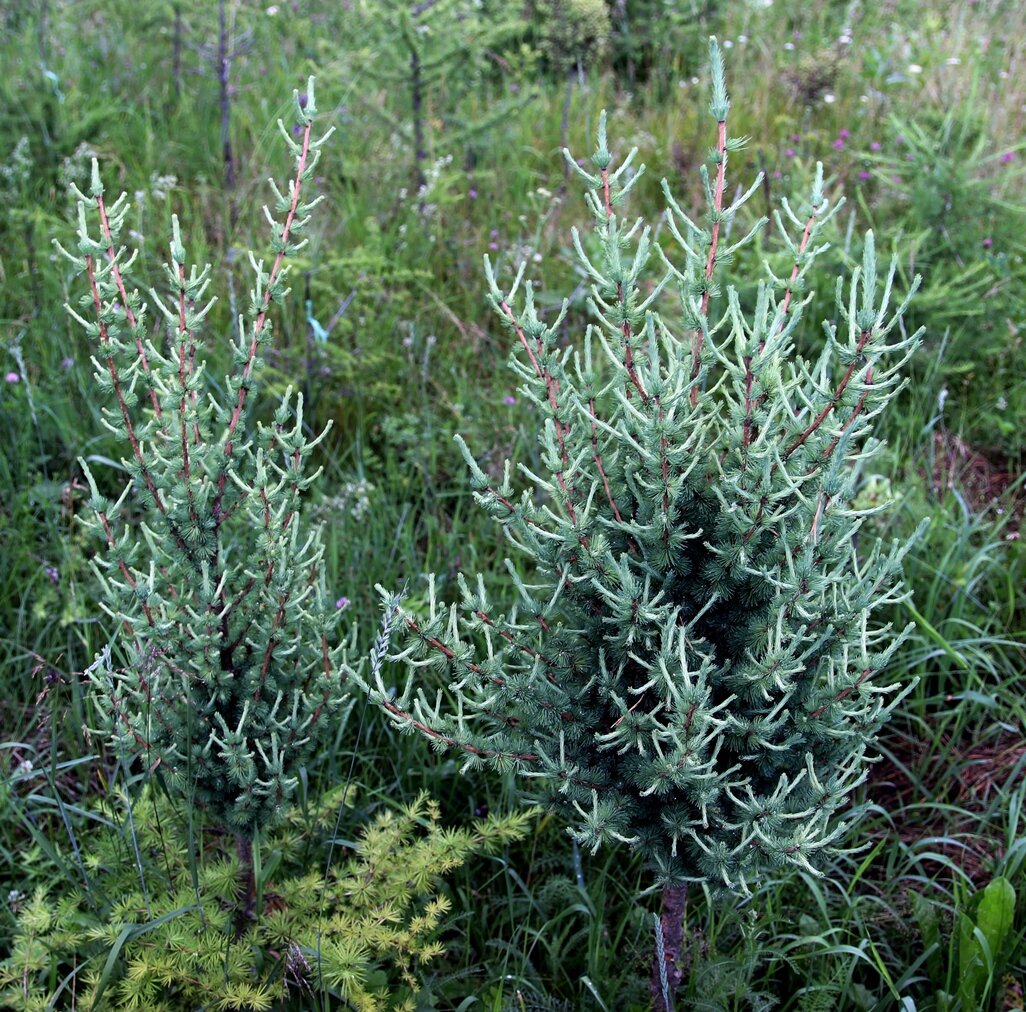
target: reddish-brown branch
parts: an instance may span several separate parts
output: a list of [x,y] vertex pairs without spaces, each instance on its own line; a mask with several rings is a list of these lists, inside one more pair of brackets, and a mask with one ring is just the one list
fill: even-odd
[[[113,550],[116,545],[106,512],[99,511],[97,515],[103,529],[109,548]],[[137,591],[137,583],[124,561],[119,559],[118,566],[123,577],[133,592]],[[152,628],[154,624],[151,612],[146,602],[142,601],[141,606],[148,623]],[[132,634],[132,628],[130,623],[126,621],[127,630]]]
[[845,688],[835,695],[829,702],[822,705],[810,714],[810,719],[818,719],[831,705],[841,702],[850,696],[855,690],[861,686],[864,682],[872,673],[872,668],[866,667],[854,684]]
[[597,427],[594,398],[590,398],[589,403],[589,409],[591,416],[591,429],[592,435],[591,439],[593,450],[593,458],[600,476],[607,499],[617,522],[622,523],[622,517],[611,492],[610,485],[603,464],[599,449],[597,434]]
[[[411,618],[406,617],[407,627],[426,643],[445,657],[447,661],[452,662],[456,660],[455,653],[443,643],[437,639],[428,635],[423,632],[416,621]],[[467,668],[481,678],[500,688],[506,684],[504,679],[494,676],[487,675],[480,666],[471,661],[463,661]]]
[[127,435],[144,483],[158,510],[166,519],[178,546],[186,554],[192,556],[191,550],[169,518],[163,501],[145,462],[139,441],[134,428],[125,398],[120,376],[110,346],[110,337],[107,327],[102,318],[102,306],[92,256],[85,256],[86,268],[102,345],[107,349],[106,362]]
[[[622,326],[624,338],[625,355],[624,364],[633,385],[643,400],[647,400],[646,393],[637,374],[633,359],[633,350],[630,342],[632,334],[629,321],[625,320]],[[613,212],[610,183],[608,169],[601,169],[601,176],[604,206],[608,220],[612,218]],[[625,310],[624,294],[622,284],[618,284],[618,299],[621,305]]]
[[[507,630],[499,629],[491,618],[484,611],[477,609],[474,613],[476,617],[490,627],[496,629],[499,635],[519,651],[535,659],[540,661],[551,669],[556,666],[554,662],[529,645],[522,643]],[[555,685],[555,680],[549,670],[546,678]]]
[[[628,709],[626,713],[633,713],[642,703],[646,698],[646,694],[643,693]],[[616,719],[611,726],[611,730],[615,730],[624,720],[627,714],[625,713]]]
[[[648,395],[638,375],[634,361],[631,342],[632,334],[630,323],[626,318],[626,302],[622,283],[617,284],[617,297],[625,317],[622,327],[622,331],[624,339],[624,365],[632,384],[644,402],[648,400]],[[630,396],[629,389],[626,395]]]
[[767,502],[767,498],[764,494],[760,500],[760,504],[752,523],[751,527],[746,531],[743,537],[743,541],[747,544],[754,535],[757,530],[763,516],[765,507]]
[[[726,145],[726,121],[721,119],[718,123],[717,151],[718,155],[717,174],[714,195],[713,220],[711,230],[710,244],[705,269],[705,278],[706,282],[701,301],[700,312],[703,319],[707,319],[711,294],[711,288],[720,233],[727,156]],[[701,326],[694,329],[692,347],[692,382],[697,380],[701,366],[701,354],[704,341],[704,336]],[[698,389],[696,384],[691,390],[690,399],[692,407],[698,406]]]
[[[138,353],[145,373],[149,376],[150,368],[147,356],[136,328],[136,319],[129,303],[126,288],[117,262],[113,242],[113,238],[102,194],[96,196],[96,201],[103,235],[107,243],[107,255],[110,262],[115,283],[121,298],[124,311],[129,324],[132,328]],[[151,389],[150,394],[152,406],[157,417],[161,417],[161,411],[155,390]]]
[[807,440],[819,427],[836,406],[847,387],[856,369],[858,359],[871,339],[873,331],[869,328],[861,333],[856,349],[856,356],[846,371],[830,400],[817,416],[787,450],[782,458],[786,461],[794,451],[804,444]]
[[[248,595],[252,590],[256,583],[255,578],[251,577],[236,597],[227,608],[224,613],[225,617],[231,614]],[[208,606],[208,610],[213,610],[213,602]]]
[[[785,318],[788,312],[793,293],[793,288],[799,273],[799,261],[796,257],[781,308]],[[799,258],[804,252],[817,216],[813,212],[807,220],[798,251]],[[780,328],[785,324],[782,318]]]
[[860,414],[863,409],[867,399],[869,391],[869,384],[871,384],[873,371],[871,367],[867,369],[864,381],[866,388],[861,395],[849,419],[845,422],[837,436],[831,442],[823,454],[824,459],[829,458],[833,452],[843,434],[853,423]]
[[752,400],[751,395],[754,376],[751,366],[752,362],[752,355],[747,355],[742,358],[745,369],[745,415],[743,425],[743,445],[746,449],[750,445],[752,425]]
[[454,739],[424,724],[386,699],[381,705],[389,712],[407,722],[427,737],[442,741],[448,746],[458,748],[463,751],[482,758],[500,758],[523,762],[537,762],[540,756],[530,753],[523,754],[513,753],[505,753],[493,750],[482,749],[472,745],[458,742]]
[[[793,295],[793,291],[800,269],[799,258],[805,252],[817,215],[813,212],[807,219],[798,249],[798,254],[794,262],[781,307],[782,316],[776,333],[779,334],[785,325]],[[744,359],[746,371],[746,392],[743,446],[747,447],[750,443],[752,434],[752,411],[761,401],[765,394],[761,395],[752,403],[751,392],[754,376],[751,369],[751,356]],[[759,340],[759,354],[765,349],[765,340]]]
[[557,481],[566,499],[568,516],[573,524],[577,520],[572,491],[565,479],[565,470],[570,461],[565,439],[571,427],[560,418],[558,404],[559,382],[543,364],[538,360],[543,353],[540,340],[537,341],[537,358],[532,350],[526,335],[520,326],[510,306],[503,299],[500,303],[500,308],[511,322],[520,341],[526,350],[536,374],[545,383],[560,451],[562,469],[556,473]]
[[[195,368],[196,344],[195,337],[189,330],[187,326],[185,290],[186,285],[184,264],[178,264],[179,290],[179,320],[180,332],[189,338],[189,351],[187,364],[184,358],[184,341],[180,356],[180,380],[184,398],[185,388],[185,377],[193,375]],[[195,446],[200,444],[200,434],[198,422],[194,422],[193,429],[193,438]],[[191,403],[195,406],[198,398],[197,391],[193,390],[191,394]]]
[[[178,264],[179,286],[179,322],[181,338],[179,345],[179,376],[180,388],[179,411],[179,427],[181,448],[183,463],[183,480],[189,504],[190,515],[194,524],[198,526],[200,522],[191,481],[191,464],[186,419],[186,408],[188,396],[187,385],[187,377],[192,372],[186,356],[186,338],[191,338],[186,321],[185,279],[184,265]],[[199,440],[198,423],[194,422],[194,438],[198,444]],[[196,393],[192,391],[192,401],[195,405]]]
[[[228,425],[224,447],[225,456],[229,461],[232,457],[234,436],[244,409],[248,388],[248,383],[256,357],[259,336],[262,332],[270,305],[272,292],[291,237],[291,231],[299,202],[303,177],[309,152],[312,122],[306,122],[301,149],[297,162],[291,202],[282,231],[281,246],[267,279],[261,308],[252,326],[250,346],[246,363],[243,369],[235,405]],[[222,500],[227,481],[227,462],[217,478],[218,490],[212,507],[216,524],[222,523]]]

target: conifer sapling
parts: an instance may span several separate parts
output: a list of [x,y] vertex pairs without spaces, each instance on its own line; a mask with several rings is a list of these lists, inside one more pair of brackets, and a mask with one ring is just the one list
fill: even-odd
[[[580,845],[624,844],[642,853],[663,888],[662,935],[651,986],[658,1005],[669,1008],[678,981],[683,907],[688,882],[744,892],[763,875],[791,867],[815,871],[818,856],[837,852],[859,815],[851,794],[865,779],[875,735],[902,693],[884,674],[904,636],[873,620],[875,611],[902,598],[899,569],[910,544],[854,544],[869,510],[853,508],[860,466],[880,445],[870,437],[871,423],[902,385],[899,371],[920,340],[898,328],[908,297],[894,305],[895,264],[879,269],[872,233],[866,235],[861,265],[837,284],[835,319],[825,323],[821,354],[807,362],[794,349],[825,227],[840,205],[827,197],[820,165],[803,211],[784,200],[775,222],[788,252],[789,270],[721,288],[720,274],[764,222],[732,238],[732,220],[760,182],[727,203],[729,159],[743,144],[727,134],[728,101],[720,50],[712,40],[712,110],[718,141],[700,175],[708,206],[703,220],[690,218],[663,183],[674,249],[654,247],[649,227],[625,216],[625,204],[644,167],[633,169],[634,150],[618,163],[608,149],[604,116],[590,170],[565,157],[584,181],[594,221],[591,236],[571,233],[578,262],[591,281],[589,326],[570,348],[560,342],[566,302],[554,319],[543,319],[522,267],[507,292],[484,261],[491,303],[515,339],[511,364],[540,415],[543,474],[519,465],[520,492],[507,465],[503,481],[492,481],[461,442],[478,502],[503,528],[531,576],[508,564],[509,600],[492,602],[482,580],[460,580],[461,605],[441,604],[431,583],[427,615],[401,612],[399,660],[411,673],[396,695],[378,678],[366,687],[400,730],[421,732],[439,749],[459,748],[467,764],[518,771],[538,801],[564,816]],[[441,671],[455,700],[452,708],[423,675]],[[662,311],[675,288],[676,316]]]
[[302,525],[302,495],[318,475],[305,473],[309,455],[325,433],[310,440],[304,432],[302,398],[287,392],[269,425],[249,425],[262,353],[271,338],[271,310],[287,298],[288,259],[303,248],[312,209],[321,200],[308,194],[324,137],[311,132],[316,112],[312,78],[306,96],[294,100],[303,135],[294,139],[278,121],[296,168],[284,192],[272,181],[275,209],[263,208],[271,229],[272,265],[249,254],[254,276],[248,306],[235,323],[231,373],[220,390],[206,380],[200,331],[215,300],[207,297],[211,268],[188,267],[177,218],[173,218],[165,291],[149,290],[149,301],[166,323],[167,343],[152,340],[146,300],[131,284],[135,257],[120,243],[129,208],[125,195],[108,206],[95,159],[88,195],[77,189],[79,224],[74,252],[58,247],[88,282],[78,310],[67,307],[97,346],[93,361],[100,390],[114,403],[104,409],[104,424],[131,450],[123,464],[132,479],[114,503],[102,494],[85,461],[81,463],[91,490],[92,525],[106,547],[95,563],[105,591],[105,609],[119,624],[128,665],[120,671],[93,665],[91,676],[105,731],[118,758],[142,760],[238,836],[242,856],[251,856],[251,839],[283,813],[296,789],[298,769],[336,725],[348,680],[347,645],[337,637],[341,615],[326,588],[320,532]]

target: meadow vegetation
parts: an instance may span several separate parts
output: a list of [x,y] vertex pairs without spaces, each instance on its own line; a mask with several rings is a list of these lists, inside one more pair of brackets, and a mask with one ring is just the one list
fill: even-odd
[[[812,362],[825,345],[820,320],[835,320],[834,279],[864,262],[864,233],[872,230],[882,265],[896,254],[896,298],[923,279],[892,339],[924,335],[903,370],[910,380],[871,425],[884,446],[856,476],[857,552],[922,533],[903,561],[908,599],[882,602],[874,619],[910,631],[879,677],[910,688],[878,736],[879,758],[855,793],[867,815],[818,870],[764,869],[736,899],[693,885],[685,907],[678,1009],[1009,1010],[1023,1008],[1026,979],[1026,745],[1026,558],[1021,540],[1026,379],[1026,9],[1007,1],[607,3],[578,0],[303,3],[93,0],[6,0],[0,8],[0,616],[0,1007],[648,1009],[650,971],[660,897],[643,856],[615,846],[582,847],[559,817],[522,806],[514,769],[474,769],[389,725],[359,691],[333,701],[333,723],[298,761],[288,800],[249,856],[185,784],[110,744],[93,686],[130,661],[130,636],[98,580],[94,501],[117,501],[132,473],[127,443],[103,424],[113,400],[93,379],[97,341],[64,308],[89,317],[88,287],[51,239],[76,255],[77,189],[89,198],[94,158],[110,195],[129,194],[120,242],[137,251],[133,285],[164,292],[172,214],[180,221],[190,263],[210,264],[218,300],[204,316],[200,353],[212,398],[234,404],[239,314],[251,314],[249,249],[274,262],[262,206],[289,167],[276,122],[301,141],[307,77],[317,77],[318,129],[334,128],[309,183],[326,197],[290,258],[289,299],[274,300],[249,422],[271,427],[288,389],[302,394],[301,442],[311,475],[303,518],[323,524],[318,579],[330,626],[353,630],[348,651],[401,695],[407,672],[387,654],[379,586],[403,591],[406,614],[430,615],[432,599],[458,600],[460,574],[483,574],[479,592],[499,601],[528,570],[504,568],[511,546],[475,497],[457,434],[472,448],[481,481],[501,483],[506,459],[546,474],[543,420],[524,377],[507,367],[517,337],[492,310],[482,257],[506,280],[524,263],[540,320],[554,322],[567,299],[555,346],[581,345],[591,282],[569,234],[591,216],[580,181],[560,152],[590,153],[603,109],[616,159],[635,146],[647,168],[630,199],[669,256],[675,242],[659,180],[690,215],[706,201],[698,169],[717,142],[709,117],[708,36],[717,35],[727,63],[731,100],[731,183],[763,177],[726,232],[734,243],[760,223],[729,269],[741,305],[754,306],[765,260],[778,275],[791,269],[777,218],[782,198],[810,192],[822,162],[825,194],[847,202],[827,223],[801,296],[811,298],[790,341]],[[120,519],[145,549],[148,501],[130,493]],[[160,312],[143,337],[162,342]],[[453,679],[435,671],[430,696]]]

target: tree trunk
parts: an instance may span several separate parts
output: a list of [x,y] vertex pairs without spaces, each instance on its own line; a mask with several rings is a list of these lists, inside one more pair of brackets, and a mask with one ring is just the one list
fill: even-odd
[[242,900],[236,914],[235,927],[236,938],[240,937],[254,917],[256,901],[256,883],[254,869],[253,842],[250,838],[239,835],[236,838],[237,853],[241,864],[240,873]]
[[218,70],[220,89],[221,134],[226,187],[230,190],[235,187],[235,168],[230,133],[230,103],[229,80],[231,56],[228,47],[228,33],[226,19],[226,0],[219,0],[218,12],[219,18]]
[[181,59],[183,40],[183,22],[181,2],[176,2],[173,6],[173,12],[174,16],[173,25],[172,50],[172,66],[173,88],[176,101],[180,100],[182,87],[181,72]]
[[659,922],[661,930],[663,946],[663,957],[661,961],[658,947],[653,959],[650,987],[656,1012],[674,1012],[674,996],[683,976],[683,971],[680,965],[684,934],[683,922],[687,896],[687,884],[679,886],[665,886],[662,895],[662,909]]
[[427,181],[424,167],[427,157],[425,145],[423,115],[423,85],[419,52],[411,45],[410,75],[411,93],[411,106],[414,134],[414,177],[418,192],[418,204],[422,211],[424,204],[424,190]]

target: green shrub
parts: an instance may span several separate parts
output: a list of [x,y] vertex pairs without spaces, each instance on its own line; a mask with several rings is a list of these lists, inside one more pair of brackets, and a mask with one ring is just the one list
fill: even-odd
[[[566,349],[560,336],[567,303],[555,319],[543,320],[522,267],[509,291],[501,290],[486,259],[491,302],[516,339],[512,366],[540,414],[543,475],[520,466],[528,489],[516,491],[508,464],[501,482],[487,476],[464,446],[477,499],[532,568],[525,580],[509,561],[510,600],[490,601],[483,582],[461,579],[462,606],[441,604],[432,590],[426,615],[402,612],[398,660],[412,673],[395,697],[382,682],[359,679],[396,726],[463,753],[466,765],[518,771],[536,799],[568,821],[572,838],[590,850],[622,843],[640,852],[663,887],[665,951],[654,964],[653,995],[669,1003],[678,968],[686,884],[741,891],[786,868],[815,872],[820,859],[837,851],[863,810],[850,807],[854,790],[866,779],[876,734],[901,697],[901,687],[885,676],[904,637],[872,619],[875,611],[903,597],[900,565],[912,542],[855,550],[854,540],[870,510],[853,507],[859,469],[880,445],[870,437],[871,423],[902,384],[899,371],[920,341],[897,328],[909,299],[892,306],[896,266],[879,271],[872,232],[848,283],[837,280],[835,313],[818,360],[807,363],[792,352],[824,226],[835,211],[825,193],[821,165],[801,216],[785,201],[776,226],[794,261],[789,277],[761,279],[747,308],[733,286],[722,296],[717,272],[752,235],[728,239],[733,218],[760,181],[728,203],[727,163],[742,143],[727,136],[728,105],[721,54],[712,42],[712,109],[718,141],[701,179],[710,206],[702,225],[690,219],[665,187],[668,227],[684,255],[680,268],[661,250],[655,273],[650,230],[620,211],[637,179],[632,152],[618,165],[608,149],[603,117],[591,171],[578,168],[595,221],[594,237],[572,236],[581,270],[591,281],[591,319],[580,347]],[[454,709],[415,676],[423,670],[443,673],[455,698]],[[670,284],[678,290],[680,317],[675,327],[658,310],[658,295]]]

